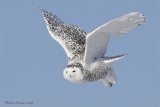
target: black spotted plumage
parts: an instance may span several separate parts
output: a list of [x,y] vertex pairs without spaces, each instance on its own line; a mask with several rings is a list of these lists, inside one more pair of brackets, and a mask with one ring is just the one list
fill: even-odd
[[50,13],[40,8],[43,16],[46,22],[47,26],[48,29],[53,38],[59,42],[65,50],[68,56],[69,62],[73,60],[83,60],[84,55],[85,51],[86,37],[86,32],[85,32],[77,26],[75,25],[68,25],[63,23],[56,15],[52,15],[52,13]]
[[93,69],[92,68],[92,72],[87,70],[84,71],[84,76],[83,80],[88,82],[95,81],[102,79],[103,79],[107,76],[107,72],[110,70],[111,70],[113,69],[106,64],[102,62],[98,64],[98,66]]
[[52,14],[40,8],[41,11],[46,23],[47,27],[48,30],[52,37],[63,47],[67,54],[69,60],[68,65],[64,70],[63,73],[64,78],[73,83],[80,83],[96,81],[101,80],[105,86],[110,87],[114,84],[116,83],[117,78],[111,66],[114,62],[118,60],[127,55],[127,54],[117,56],[113,57],[105,57],[104,55],[106,52],[106,48],[109,40],[109,36],[112,35],[116,35],[118,36],[126,34],[131,30],[137,26],[145,22],[145,20],[144,15],[140,14],[138,13],[140,12],[133,12],[120,17],[110,21],[99,27],[95,30],[88,34],[87,37],[85,32],[77,26],[64,24],[56,15],[52,15]]

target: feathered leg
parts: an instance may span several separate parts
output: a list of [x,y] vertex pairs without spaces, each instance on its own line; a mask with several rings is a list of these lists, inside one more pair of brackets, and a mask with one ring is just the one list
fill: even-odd
[[111,67],[110,69],[107,73],[107,77],[106,77],[108,81],[112,84],[115,84],[117,79],[116,75],[114,73],[113,69]]
[[105,86],[110,88],[111,86],[112,88],[112,84],[106,79],[108,78],[104,78],[103,80],[102,78],[102,81]]

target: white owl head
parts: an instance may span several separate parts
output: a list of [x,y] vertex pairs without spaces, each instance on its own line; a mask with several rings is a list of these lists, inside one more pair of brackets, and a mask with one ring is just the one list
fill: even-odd
[[69,65],[64,69],[63,74],[64,78],[73,83],[82,83],[83,79],[83,73],[82,75],[83,70],[82,72],[83,69],[80,63],[77,63]]

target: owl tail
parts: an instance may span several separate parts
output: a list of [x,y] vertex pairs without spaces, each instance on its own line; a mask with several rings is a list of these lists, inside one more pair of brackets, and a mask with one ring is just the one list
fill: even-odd
[[102,61],[108,64],[112,64],[116,61],[128,55],[129,54],[125,54],[116,56],[112,57],[105,57],[104,61]]

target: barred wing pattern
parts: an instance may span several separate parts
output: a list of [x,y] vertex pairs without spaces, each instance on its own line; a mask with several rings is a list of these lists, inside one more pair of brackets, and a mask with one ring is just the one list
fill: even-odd
[[68,57],[69,62],[73,60],[83,60],[85,48],[86,40],[86,32],[85,32],[77,26],[73,25],[68,25],[63,23],[56,15],[51,15],[53,14],[46,11],[41,8],[40,9],[41,11],[45,21],[46,21],[47,27],[48,30],[50,34],[64,49]]

